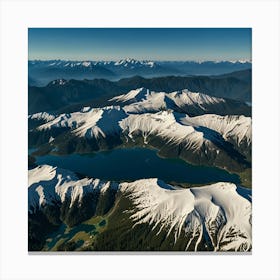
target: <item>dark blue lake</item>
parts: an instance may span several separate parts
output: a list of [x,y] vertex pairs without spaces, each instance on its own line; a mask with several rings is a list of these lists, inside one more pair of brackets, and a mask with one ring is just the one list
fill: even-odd
[[229,182],[240,183],[239,175],[231,174],[224,170],[213,167],[195,166],[187,163],[180,159],[168,159],[159,157],[155,150],[143,148],[128,148],[126,149],[117,149],[109,151],[83,155],[77,154],[72,154],[63,156],[51,155],[36,157],[36,164],[47,164],[67,169],[95,178],[120,181],[127,180],[133,180],[145,178],[158,178],[168,182],[174,181],[180,183],[188,182],[189,183],[208,183],[222,181]]

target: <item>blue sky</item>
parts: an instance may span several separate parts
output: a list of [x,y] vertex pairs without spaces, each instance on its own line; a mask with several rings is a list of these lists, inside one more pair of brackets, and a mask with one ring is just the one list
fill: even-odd
[[54,59],[89,60],[116,60],[128,57],[137,59],[166,60],[226,60],[251,59],[251,28],[141,28],[29,28],[28,35],[29,59],[43,59],[41,60]]

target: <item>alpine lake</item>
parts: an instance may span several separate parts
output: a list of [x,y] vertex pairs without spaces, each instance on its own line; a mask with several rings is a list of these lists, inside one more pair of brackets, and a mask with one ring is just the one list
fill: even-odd
[[[145,178],[159,178],[167,183],[171,183],[183,187],[201,186],[217,182],[232,182],[236,184],[240,184],[240,177],[236,174],[231,174],[225,170],[214,167],[198,166],[192,165],[180,159],[163,158],[157,155],[157,151],[153,149],[138,147],[132,148],[123,148],[87,154],[76,154],[62,155],[50,154],[35,157],[31,154],[37,150],[31,147],[27,152],[34,157],[37,165],[46,164],[70,170],[81,176],[85,176],[100,179],[120,182],[127,181],[127,182]],[[108,215],[103,216],[94,216],[78,225],[71,228],[63,223],[53,232],[47,235],[43,251],[56,251],[73,250],[78,251],[88,249],[99,234],[106,230],[108,221]]]
[[[138,147],[132,148],[124,148],[88,154],[78,154],[60,155],[50,154],[42,156],[35,156],[36,164],[46,164],[70,170],[84,176],[120,182],[148,178],[158,178],[168,183],[177,183],[182,186],[188,187],[203,184],[209,184],[217,182],[231,182],[236,184],[240,184],[240,177],[236,174],[232,174],[222,169],[214,167],[197,166],[187,163],[180,159],[163,158],[158,155],[156,150]],[[36,150],[34,149],[29,149],[29,155]]]

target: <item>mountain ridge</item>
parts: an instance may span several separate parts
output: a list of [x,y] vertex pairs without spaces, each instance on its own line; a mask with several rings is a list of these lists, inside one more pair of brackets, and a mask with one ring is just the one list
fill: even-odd
[[167,157],[179,157],[191,163],[213,165],[233,171],[240,170],[250,166],[251,155],[246,152],[251,146],[251,118],[242,116],[222,116],[210,114],[205,114],[198,117],[190,117],[186,114],[175,112],[169,109],[150,113],[144,112],[130,114],[125,107],[115,106],[109,106],[101,108],[93,108],[87,107],[80,111],[57,115],[42,114],[30,115],[29,118],[34,124],[38,118],[37,124],[29,132],[30,145],[38,146],[44,144],[48,151],[54,150],[58,153],[64,154],[76,152],[91,152],[110,149],[124,145],[136,145],[139,141],[145,145],[149,145],[159,150],[161,154]]
[[32,60],[28,61],[28,68],[29,78],[31,85],[45,85],[52,80],[58,78],[70,79],[101,78],[116,80],[126,77],[130,77],[136,75],[140,75],[147,78],[171,75],[179,75],[183,76],[188,75],[214,75],[223,74],[235,71],[247,69],[251,68],[251,61],[205,61],[201,62],[191,61],[164,61],[138,60],[130,58],[126,58],[118,61],[96,61],[52,60]]
[[[186,189],[166,184],[156,178],[144,179],[129,183],[116,184],[112,182],[102,182],[97,179],[88,178],[78,179],[72,172],[46,165],[29,170],[29,184],[28,188],[29,198],[28,206],[30,217],[29,222],[33,229],[33,235],[29,235],[29,240],[33,241],[30,251],[41,249],[44,245],[47,231],[41,233],[41,237],[34,234],[43,223],[50,223],[49,230],[63,222],[69,223],[72,227],[91,216],[95,215],[101,200],[107,199],[109,207],[104,208],[103,215],[110,212],[109,216],[117,212],[120,217],[128,217],[127,222],[132,223],[129,232],[133,233],[135,228],[143,223],[152,235],[164,235],[166,240],[172,241],[174,248],[177,243],[184,247],[179,250],[194,251],[227,251],[231,250],[240,251],[251,251],[251,202],[250,193],[244,192],[237,186],[231,183],[219,183],[212,185],[195,188]],[[102,247],[102,234],[95,240],[97,251],[99,246],[105,250],[117,250],[117,240],[113,239],[113,248]],[[123,199],[127,199],[134,205],[133,209],[129,208],[123,212],[120,204]],[[109,225],[117,230],[121,229],[109,219]],[[145,250],[140,243],[136,242],[138,250]],[[87,215],[81,215],[85,209],[87,210]],[[125,247],[126,251],[132,247]],[[93,209],[90,205],[94,205]],[[37,220],[37,224],[33,222]]]
[[[28,114],[42,111],[51,112],[58,110],[76,110],[85,106],[90,106],[99,107],[108,104],[108,100],[118,95],[126,93],[131,90],[142,87],[159,92],[163,91],[168,93],[174,91],[188,89],[193,92],[200,92],[208,95],[236,100],[240,102],[251,102],[251,82],[243,81],[234,77],[214,78],[204,76],[192,77],[181,77],[171,76],[147,79],[139,76],[135,76],[131,78],[127,78],[114,82],[105,79],[83,80],[65,80],[57,79],[55,83],[51,83],[44,87],[39,87],[29,86],[28,91]],[[246,76],[248,71],[243,72]]]

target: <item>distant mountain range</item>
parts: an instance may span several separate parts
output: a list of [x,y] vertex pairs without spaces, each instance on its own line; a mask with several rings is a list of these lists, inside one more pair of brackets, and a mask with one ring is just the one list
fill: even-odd
[[48,60],[44,61],[38,60],[32,60],[28,62],[28,69],[29,85],[36,86],[43,86],[55,79],[87,79],[102,78],[112,80],[118,80],[127,77],[131,77],[137,75],[148,78],[155,77],[160,77],[170,75],[182,76],[199,75],[218,75],[247,69],[251,69],[252,65],[250,61],[205,61],[201,62],[191,61],[141,61],[128,58],[117,61],[76,61],[54,60]]
[[251,102],[251,70],[244,70],[218,76],[200,76],[182,77],[172,76],[153,78],[149,79],[138,76],[123,79],[114,82],[105,79],[83,80],[72,80],[58,79],[54,80],[44,87],[29,86],[29,91],[28,108],[29,114],[43,111],[50,112],[69,112],[79,110],[85,106],[99,107],[112,104],[107,101],[116,96],[141,87],[149,89],[152,91],[169,93],[179,90],[187,89],[193,92],[198,92],[212,96],[236,100],[239,102]]

